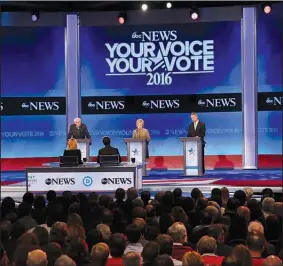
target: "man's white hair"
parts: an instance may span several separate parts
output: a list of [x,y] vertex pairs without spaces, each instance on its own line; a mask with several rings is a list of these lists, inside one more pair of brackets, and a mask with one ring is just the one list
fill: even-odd
[[260,222],[256,221],[253,221],[249,223],[248,228],[248,232],[257,231],[258,231],[263,234],[264,234],[264,228],[262,224]]
[[77,120],[80,120],[81,122],[81,118],[78,117],[74,119],[75,124]]

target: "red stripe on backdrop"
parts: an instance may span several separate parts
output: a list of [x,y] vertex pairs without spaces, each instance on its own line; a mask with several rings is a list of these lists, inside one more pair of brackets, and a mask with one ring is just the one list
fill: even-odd
[[[58,162],[58,157],[50,157],[46,158],[1,158],[1,171],[12,171],[23,170],[27,167],[37,167],[42,166],[43,163],[54,162]],[[205,164],[207,169],[222,168],[242,168],[242,155],[212,155],[210,156],[205,156]],[[173,168],[183,168],[183,156],[152,156],[149,160],[148,168]],[[282,168],[282,155],[259,155],[259,168]],[[96,157],[91,157],[92,161],[96,161]],[[122,157],[123,161],[125,161],[127,157]]]

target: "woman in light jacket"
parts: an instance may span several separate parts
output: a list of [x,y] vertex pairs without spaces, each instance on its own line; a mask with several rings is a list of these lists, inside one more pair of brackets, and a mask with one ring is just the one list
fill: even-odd
[[138,119],[136,122],[136,128],[133,132],[133,138],[138,138],[145,139],[147,140],[146,151],[146,158],[148,159],[149,157],[148,144],[150,140],[150,136],[148,130],[144,128],[144,123],[143,119]]

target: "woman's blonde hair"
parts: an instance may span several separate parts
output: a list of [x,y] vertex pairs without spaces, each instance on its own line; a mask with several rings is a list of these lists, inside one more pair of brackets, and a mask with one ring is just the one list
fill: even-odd
[[192,266],[190,265],[197,266],[204,266],[204,263],[202,259],[200,254],[194,251],[189,251],[184,254],[182,261],[182,266]]
[[76,139],[73,139],[73,138],[68,141],[67,149],[69,150],[73,150],[77,149],[77,143]]
[[142,119],[137,119],[136,124],[140,124],[144,125],[144,120]]

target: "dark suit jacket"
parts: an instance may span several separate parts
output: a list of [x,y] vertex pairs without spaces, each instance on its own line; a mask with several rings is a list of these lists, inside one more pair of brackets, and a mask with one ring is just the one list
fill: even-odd
[[118,149],[113,147],[109,145],[108,145],[103,148],[99,150],[97,158],[97,162],[99,163],[100,161],[99,156],[102,155],[117,155],[118,153],[119,157],[119,162],[123,161],[121,159],[121,157]]
[[196,130],[194,129],[194,125],[193,121],[192,124],[191,122],[188,129],[188,133],[187,137],[197,137],[197,136],[201,138],[203,143],[204,144],[205,144],[204,137],[205,137],[206,129],[205,124],[200,121],[199,121],[197,125]]
[[74,149],[76,150],[65,150],[63,156],[74,156],[78,157],[78,161],[81,165],[82,164],[81,153],[82,152],[78,149]]
[[84,138],[90,139],[91,142],[91,137],[89,133],[86,125],[82,123],[78,130],[75,124],[72,124],[69,129],[68,138],[69,139],[73,138],[76,139],[86,139]]

